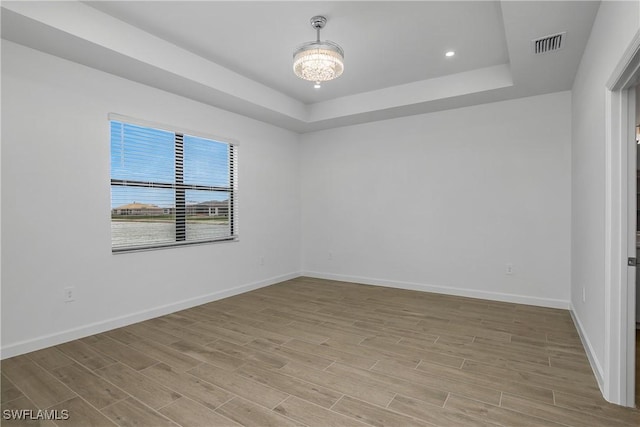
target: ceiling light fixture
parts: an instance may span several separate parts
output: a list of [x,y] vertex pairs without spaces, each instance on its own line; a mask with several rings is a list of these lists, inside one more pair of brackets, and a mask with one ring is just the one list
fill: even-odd
[[320,30],[325,26],[327,19],[323,16],[313,16],[310,21],[312,26],[317,32],[317,37],[316,41],[306,42],[296,49],[293,56],[293,69],[295,74],[302,79],[315,82],[314,86],[316,89],[320,88],[321,82],[332,80],[338,77],[343,73],[344,67],[344,53],[341,47],[335,43],[327,40],[323,41],[320,40]]
[[447,51],[445,54],[446,57],[451,57],[455,55],[455,51]]

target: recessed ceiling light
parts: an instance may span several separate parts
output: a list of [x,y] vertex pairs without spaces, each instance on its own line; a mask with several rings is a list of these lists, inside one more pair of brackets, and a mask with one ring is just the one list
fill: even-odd
[[455,55],[455,51],[447,51],[445,54],[446,57],[451,57]]

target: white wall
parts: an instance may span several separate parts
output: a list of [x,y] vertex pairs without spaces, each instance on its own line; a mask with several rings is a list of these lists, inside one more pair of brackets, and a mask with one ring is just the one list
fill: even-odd
[[[639,2],[602,2],[574,82],[572,93],[572,273],[571,300],[574,312],[599,376],[603,375],[605,347],[605,195],[605,103],[606,83],[639,27]],[[583,287],[586,293],[586,302],[582,301]]]
[[[335,129],[303,135],[301,151],[302,193],[302,271],[309,275],[568,308],[570,280],[570,140],[571,99],[569,91],[552,94]],[[514,275],[505,275],[506,264],[513,264]]]
[[[299,225],[300,219],[298,134],[217,109],[4,41],[2,45],[2,324],[2,358],[28,351],[256,287],[297,275],[300,263]],[[107,116],[111,112],[239,140],[239,242],[198,246],[147,252],[112,255],[110,238],[109,133]],[[63,287],[75,286],[76,302],[63,303]],[[265,266],[259,264],[259,256],[265,256]]]

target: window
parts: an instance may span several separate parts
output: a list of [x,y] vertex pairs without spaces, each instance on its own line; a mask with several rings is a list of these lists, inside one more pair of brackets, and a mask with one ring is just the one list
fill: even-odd
[[207,242],[234,240],[236,224],[234,220],[235,194],[235,146],[229,143],[173,131],[131,123],[110,116],[111,142],[111,212],[112,252],[173,246]]

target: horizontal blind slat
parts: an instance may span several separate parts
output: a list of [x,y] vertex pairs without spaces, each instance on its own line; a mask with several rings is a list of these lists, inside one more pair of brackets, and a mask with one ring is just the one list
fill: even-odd
[[[233,239],[233,209],[234,191],[232,178],[234,167],[233,146],[227,143],[160,130],[122,122],[111,121],[111,140],[112,248],[114,252],[123,250],[170,246],[176,244],[216,241]],[[178,166],[184,178],[184,183],[176,182]],[[175,148],[180,139],[183,149],[179,150]],[[177,232],[177,221],[182,224],[181,232]],[[176,242],[178,234],[185,242]]]

